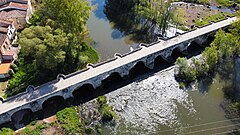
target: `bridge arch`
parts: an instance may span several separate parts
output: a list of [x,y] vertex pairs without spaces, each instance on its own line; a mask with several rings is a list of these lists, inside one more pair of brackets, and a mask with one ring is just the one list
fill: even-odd
[[179,47],[177,47],[173,49],[172,52],[171,56],[172,60],[171,62],[175,62],[175,60],[179,57],[185,57],[186,55],[177,48]]
[[189,46],[188,44],[187,51],[189,55],[192,55],[197,54],[204,50],[204,49],[201,44],[200,44],[195,40],[191,42]]
[[[24,108],[26,109],[22,109],[15,112],[11,115],[11,119],[12,123],[16,124],[14,125],[23,126],[29,124],[31,122],[34,115],[33,114],[33,110],[32,112],[31,108]],[[23,127],[19,127],[17,128],[21,128]]]
[[111,73],[110,73],[107,77],[102,80],[102,84],[103,88],[108,88],[106,87],[113,86],[115,84],[117,84],[121,82],[123,82],[124,79],[123,78],[120,74],[119,72],[113,72]]
[[140,61],[139,61],[134,64],[133,65],[131,69],[130,67],[129,73],[129,77],[134,78],[140,75],[145,73],[151,69],[147,67],[145,63],[146,62]]
[[53,107],[56,108],[60,106],[64,101],[64,97],[63,97],[59,95],[54,95],[56,96],[53,96],[45,100],[42,104],[42,106],[43,110],[49,108]]
[[85,102],[92,98],[94,95],[94,90],[95,90],[93,85],[90,83],[86,83],[78,87],[74,90],[73,90],[72,94],[74,98],[75,101],[80,102]]
[[158,55],[154,60],[154,69],[163,69],[165,66],[166,68],[169,63],[168,61],[164,59],[162,55]]

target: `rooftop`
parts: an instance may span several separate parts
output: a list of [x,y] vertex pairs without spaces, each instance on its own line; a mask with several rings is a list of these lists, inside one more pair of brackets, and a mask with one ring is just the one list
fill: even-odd
[[0,33],[0,44],[1,46],[7,37],[7,35],[5,34]]
[[0,64],[0,74],[7,74],[9,72],[11,63],[4,63]]
[[6,28],[13,23],[11,22],[13,21],[8,21],[6,20],[0,19],[0,27],[6,27]]
[[24,17],[25,19],[27,12],[25,11],[14,10],[10,11],[6,12],[8,11],[4,11],[0,12],[0,19],[7,20],[7,19],[16,18]]
[[1,6],[0,5],[0,9],[3,8],[13,8],[26,9],[27,10],[28,9],[28,5],[27,4],[23,4],[14,2],[10,2],[8,3]]

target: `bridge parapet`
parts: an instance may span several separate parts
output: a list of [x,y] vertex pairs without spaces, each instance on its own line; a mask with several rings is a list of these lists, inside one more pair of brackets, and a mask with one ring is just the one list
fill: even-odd
[[2,104],[0,104],[0,124],[11,120],[11,116],[13,113],[22,109],[26,109],[30,108],[34,112],[38,110],[42,109],[43,102],[50,98],[54,96],[60,96],[66,99],[73,96],[72,92],[79,87],[85,84],[91,84],[95,89],[101,85],[103,79],[107,78],[111,74],[115,72],[119,73],[121,77],[128,75],[130,70],[139,62],[142,61],[148,68],[152,69],[154,65],[154,61],[156,57],[160,56],[166,59],[170,57],[174,49],[184,50],[189,46],[189,42],[191,42],[196,39],[203,40],[205,35],[220,28],[226,27],[236,20],[236,18],[228,18],[226,20],[211,24],[207,26],[181,34],[166,40],[159,40],[154,43],[150,44],[140,44],[138,48],[128,53],[122,55],[120,54],[115,54],[113,58],[103,62],[96,64],[90,64],[84,69],[73,73],[68,75],[59,74],[56,79],[52,81],[37,87],[29,86],[26,91],[17,95],[4,100]]

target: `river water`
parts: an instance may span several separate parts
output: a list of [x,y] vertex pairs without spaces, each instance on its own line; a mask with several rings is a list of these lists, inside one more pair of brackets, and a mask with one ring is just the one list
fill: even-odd
[[138,43],[135,42],[130,40],[124,33],[116,29],[112,29],[112,25],[105,15],[104,10],[105,1],[103,0],[95,0],[91,1],[88,1],[93,5],[94,9],[90,16],[89,20],[87,24],[90,33],[90,37],[91,37],[93,41],[92,44],[94,47],[99,53],[102,61],[112,58],[113,58],[115,53],[118,53],[123,54],[129,52],[131,47],[136,48],[138,44]]
[[[226,86],[227,81],[222,79],[219,74],[214,75],[213,79],[208,78],[198,83],[195,83],[192,87],[182,91],[174,78],[174,65],[164,70],[157,72],[143,80],[136,81],[114,91],[106,95],[109,100],[109,104],[113,106],[119,115],[119,120],[114,128],[108,126],[104,128],[103,133],[105,135],[112,134],[123,135],[134,134],[132,135],[145,134],[194,134],[216,134],[225,132],[237,127],[230,120],[226,118],[225,113],[220,105],[224,100],[223,86]],[[100,53],[102,60],[105,60],[113,57],[114,53],[124,53],[129,52],[131,47],[134,48],[138,45],[136,41],[131,41],[124,33],[112,27],[112,25],[104,13],[104,8],[105,0],[96,0],[91,2],[95,6],[95,10],[91,14],[90,18],[88,22],[88,26],[93,43],[92,44]],[[140,78],[147,75],[145,75],[138,77]]]

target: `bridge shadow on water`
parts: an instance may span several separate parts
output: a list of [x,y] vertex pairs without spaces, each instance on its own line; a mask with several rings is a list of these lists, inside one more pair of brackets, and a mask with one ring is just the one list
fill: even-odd
[[204,51],[204,47],[199,46],[197,43],[193,42],[189,47],[187,51],[186,55],[185,55],[178,50],[176,49],[174,50],[172,55],[170,59],[170,62],[164,59],[160,56],[157,57],[154,62],[154,69],[149,69],[143,62],[139,62],[129,71],[129,75],[121,78],[120,74],[116,72],[111,74],[111,75],[102,81],[102,85],[96,89],[95,89],[89,84],[81,87],[77,90],[75,91],[73,95],[74,95],[73,105],[78,105],[89,101],[98,97],[99,96],[107,94],[120,88],[130,84],[137,81],[141,81],[148,78],[148,77],[152,76],[156,73],[170,67],[174,65],[175,62],[178,57],[185,57],[190,58],[194,56],[196,56],[200,54]]
[[143,62],[138,62],[129,72],[128,76],[121,77],[117,72],[113,73],[103,80],[101,86],[95,89],[93,87],[91,84],[85,84],[73,92],[74,99],[72,98],[65,100],[60,96],[55,96],[45,101],[42,106],[43,110],[33,113],[30,109],[16,112],[12,117],[13,122],[6,124],[9,125],[15,129],[21,128],[28,124],[34,120],[41,120],[49,117],[55,115],[58,111],[70,106],[74,105],[75,106],[85,103],[102,95],[104,95],[134,82],[144,80],[158,72],[174,65],[174,63],[178,57],[185,57],[190,58],[197,55],[201,54],[204,48],[197,45],[194,41],[188,48],[187,53],[181,53],[179,50],[175,49],[172,54],[170,61],[167,61],[160,56],[157,57],[154,62],[154,69],[150,69],[145,66]]

